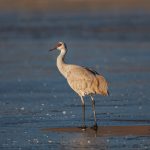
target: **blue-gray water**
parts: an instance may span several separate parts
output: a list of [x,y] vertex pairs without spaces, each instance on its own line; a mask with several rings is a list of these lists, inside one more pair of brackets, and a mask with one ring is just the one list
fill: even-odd
[[[137,136],[134,135],[122,136],[90,137],[85,133],[70,133],[44,132],[40,129],[58,127],[76,127],[81,125],[82,113],[80,98],[72,91],[65,80],[58,72],[55,63],[58,52],[53,52],[49,53],[48,50],[55,45],[58,41],[62,41],[66,42],[69,49],[66,60],[68,63],[72,63],[93,68],[105,76],[109,83],[110,97],[95,96],[98,126],[109,126],[150,125],[150,45],[150,14],[142,12],[114,13],[83,14],[83,13],[75,15],[65,14],[39,13],[18,13],[1,12],[0,15],[0,150],[16,150],[41,149],[45,150],[50,149],[109,149],[118,150],[137,149],[146,150],[150,149],[150,137],[141,135]],[[90,99],[86,97],[86,124],[91,127],[93,123],[93,116]]]

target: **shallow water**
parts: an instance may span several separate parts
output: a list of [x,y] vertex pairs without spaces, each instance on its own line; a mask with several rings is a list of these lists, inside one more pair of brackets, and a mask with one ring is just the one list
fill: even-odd
[[[7,149],[45,149],[112,149],[116,150],[137,149],[150,149],[150,139],[149,134],[143,135],[127,134],[117,135],[113,134],[105,136],[91,136],[86,132],[62,132],[58,131],[54,132],[48,131],[46,132],[42,129],[51,128],[69,128],[81,126],[81,103],[79,97],[70,89],[65,80],[58,72],[55,63],[58,52],[49,53],[48,50],[58,41],[66,41],[69,50],[66,60],[67,62],[90,67],[104,75],[109,82],[110,92],[110,97],[95,96],[97,117],[99,128],[102,126],[139,126],[141,127],[150,125],[150,91],[150,42],[150,14],[142,12],[114,13],[84,14],[71,15],[67,14],[37,13],[18,13],[0,12],[0,107],[0,149],[4,150]],[[86,122],[87,126],[93,126],[93,117],[90,99],[86,97]]]

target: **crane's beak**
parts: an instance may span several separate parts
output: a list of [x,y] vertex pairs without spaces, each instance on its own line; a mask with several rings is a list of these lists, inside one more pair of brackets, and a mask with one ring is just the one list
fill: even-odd
[[51,49],[48,51],[52,51],[57,49],[57,47],[55,47]]

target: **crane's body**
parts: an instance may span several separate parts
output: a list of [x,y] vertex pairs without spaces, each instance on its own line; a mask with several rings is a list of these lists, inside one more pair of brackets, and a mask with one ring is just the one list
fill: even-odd
[[94,128],[97,128],[96,116],[95,109],[95,102],[93,96],[95,94],[108,95],[108,87],[107,82],[103,76],[98,74],[97,72],[91,69],[84,67],[76,65],[70,64],[65,63],[64,59],[67,52],[67,48],[65,43],[61,42],[59,42],[56,47],[51,50],[57,49],[60,50],[60,53],[58,57],[57,58],[57,66],[60,72],[66,79],[71,88],[81,97],[82,106],[83,114],[83,128],[85,128],[85,105],[83,97],[86,95],[90,95],[91,97],[94,115],[94,122],[95,120]]

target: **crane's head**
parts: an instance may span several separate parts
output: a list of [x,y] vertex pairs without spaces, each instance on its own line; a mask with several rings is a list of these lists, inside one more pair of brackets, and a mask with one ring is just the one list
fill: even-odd
[[66,51],[67,51],[67,47],[65,43],[63,42],[58,42],[54,48],[50,49],[50,51],[54,50],[58,50],[63,51],[61,50]]

